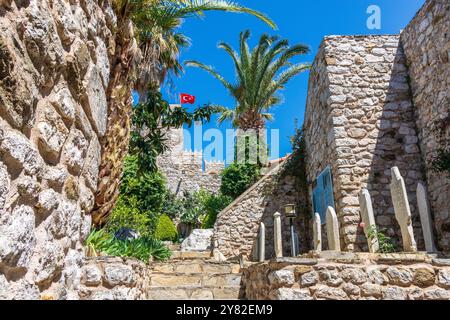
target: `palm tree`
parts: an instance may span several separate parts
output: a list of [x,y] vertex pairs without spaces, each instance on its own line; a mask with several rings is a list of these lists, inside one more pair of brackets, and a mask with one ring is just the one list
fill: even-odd
[[241,129],[237,134],[243,136],[245,145],[239,152],[247,153],[248,147],[245,137],[246,131],[255,130],[256,134],[258,150],[260,157],[257,163],[265,162],[267,149],[265,141],[261,141],[262,133],[261,129],[265,128],[265,122],[273,118],[269,112],[272,107],[281,103],[282,99],[278,92],[283,89],[289,80],[309,68],[308,64],[293,64],[290,60],[296,56],[308,53],[309,49],[304,45],[299,44],[290,46],[288,40],[281,40],[276,36],[262,35],[257,46],[250,51],[247,41],[250,36],[250,31],[241,31],[239,54],[228,43],[220,43],[218,47],[224,50],[232,58],[236,71],[237,78],[234,84],[228,81],[211,67],[196,61],[186,61],[185,65],[202,68],[220,81],[237,102],[234,109],[220,107],[221,115],[219,119],[219,124],[226,120],[231,120],[234,127]]
[[133,19],[138,31],[137,38],[142,54],[142,58],[139,64],[136,88],[140,96],[141,101],[146,99],[148,87],[157,88],[164,80],[169,72],[179,76],[183,69],[178,60],[180,48],[186,47],[190,45],[189,39],[182,34],[175,31],[181,26],[183,19],[191,17],[199,17],[203,16],[205,11],[219,11],[243,13],[247,13],[256,16],[273,28],[276,28],[275,23],[262,13],[239,5],[230,1],[216,0],[154,0],[152,1],[141,1],[140,7],[134,10]]
[[112,63],[110,79],[107,90],[108,110],[108,117],[107,130],[104,136],[100,141],[102,148],[102,156],[99,168],[99,181],[95,198],[95,203],[92,215],[93,223],[97,225],[104,223],[111,212],[118,197],[121,178],[123,161],[128,151],[131,127],[132,98],[130,91],[134,88],[138,89],[145,98],[149,83],[161,84],[168,71],[177,74],[181,71],[181,66],[178,61],[179,48],[188,44],[187,39],[174,30],[181,24],[183,18],[194,16],[201,16],[205,11],[216,10],[247,13],[255,16],[275,28],[275,24],[263,14],[229,1],[213,0],[112,0],[113,5],[117,18],[115,41],[115,51]]

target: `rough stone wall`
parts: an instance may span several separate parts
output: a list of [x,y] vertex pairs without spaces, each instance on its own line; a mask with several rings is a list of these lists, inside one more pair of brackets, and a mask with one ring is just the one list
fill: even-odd
[[125,259],[112,257],[85,258],[81,273],[81,284],[76,293],[80,300],[146,300],[150,282],[150,275],[151,271],[148,265],[140,261],[132,259]]
[[203,156],[202,152],[194,152],[184,151],[184,143],[183,128],[171,129],[167,132],[168,143],[168,150],[162,155],[158,157],[158,168],[163,172],[167,179],[168,187],[171,192],[175,193],[181,197],[187,192],[191,193],[203,189],[215,193],[219,191],[221,183],[221,178],[220,174],[224,167],[224,163],[220,162],[215,162],[203,161]]
[[400,240],[400,229],[396,221],[389,188],[391,167],[398,166],[405,180],[409,198],[415,230],[419,248],[423,247],[422,235],[415,194],[417,183],[423,180],[421,155],[419,150],[404,55],[399,42],[399,36],[331,36],[325,38],[312,68],[305,119],[305,133],[307,153],[307,173],[310,184],[329,164],[332,172],[335,204],[340,224],[341,243],[343,251],[367,250],[367,244],[361,229],[358,225],[360,221],[358,195],[362,188],[367,188],[371,193],[377,224],[383,228],[387,228],[387,234],[397,240]]
[[428,188],[438,239],[441,250],[450,251],[450,202],[447,198],[450,194],[450,178],[444,173],[437,173],[432,170],[431,161],[439,148],[450,148],[450,96],[449,92],[450,82],[450,38],[449,34],[450,26],[450,2],[443,0],[428,0],[416,16],[402,33],[401,38],[407,60],[410,83],[413,94],[413,100],[421,152],[424,160]]
[[422,257],[410,257],[390,255],[390,256],[371,257],[364,259],[343,259],[339,262],[325,259],[283,259],[253,265],[244,270],[243,283],[245,287],[246,298],[250,300],[450,300],[450,260],[433,260]]
[[[265,239],[266,243],[265,248],[266,258],[270,259],[275,256],[274,245],[273,214],[279,211],[282,215],[282,223],[283,251],[285,256],[291,256],[291,250],[289,221],[284,216],[284,206],[288,204],[296,204],[298,210],[306,207],[306,192],[302,192],[295,177],[283,173],[284,166],[281,164],[272,170],[219,214],[214,227],[213,248],[216,254],[227,259],[234,258],[240,255],[249,260],[257,260],[257,245],[260,225],[261,221],[265,224],[266,230]],[[301,251],[307,251],[308,245],[304,237],[308,233],[304,230],[306,223],[301,219],[306,216],[302,212],[296,222],[296,229],[299,234],[299,244]]]
[[82,243],[89,233],[91,224],[90,212],[94,203],[94,195],[97,189],[101,148],[99,141],[105,134],[107,118],[107,101],[105,91],[109,81],[110,63],[113,54],[115,17],[109,1],[65,0],[33,0],[29,1],[0,1],[0,250],[0,297],[11,299],[37,299],[42,295],[66,296],[65,292],[77,288],[83,254]]

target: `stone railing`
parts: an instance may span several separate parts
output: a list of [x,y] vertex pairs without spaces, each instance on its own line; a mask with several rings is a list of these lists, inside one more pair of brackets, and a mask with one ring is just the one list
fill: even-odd
[[369,254],[339,253],[328,251],[319,255],[311,254],[304,258],[280,258],[268,262],[253,264],[244,270],[243,282],[247,299],[258,300],[450,300],[450,260],[437,259],[425,254]]

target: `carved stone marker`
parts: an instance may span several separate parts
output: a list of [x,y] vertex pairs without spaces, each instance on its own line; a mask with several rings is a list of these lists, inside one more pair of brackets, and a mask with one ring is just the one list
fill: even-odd
[[403,244],[403,248],[405,252],[417,252],[417,247],[416,242],[414,238],[412,222],[411,217],[411,212],[408,200],[405,184],[398,167],[392,167],[391,172],[392,180],[390,185],[391,195],[392,197],[396,220],[397,220],[400,226],[402,237]]
[[326,221],[327,235],[329,250],[336,251],[340,251],[340,249],[339,225],[336,213],[334,209],[335,208],[329,207],[327,208],[326,217]]
[[359,196],[360,209],[363,225],[364,223],[364,232],[366,236],[368,242],[369,252],[374,253],[378,252],[379,248],[379,244],[378,239],[376,235],[370,240],[369,233],[371,230],[376,231],[376,227],[371,197],[367,189],[362,189],[362,190]]
[[423,184],[419,182],[417,188],[417,200],[418,206],[425,243],[426,251],[430,253],[437,252],[434,240],[433,233],[432,221],[428,198],[427,195],[427,189]]
[[314,250],[319,252],[322,251],[322,239],[321,226],[321,222],[320,215],[317,213],[314,214],[313,229],[313,248]]
[[277,211],[274,215],[274,244],[275,254],[277,258],[283,257],[282,242],[281,220],[281,214]]
[[258,261],[260,262],[264,262],[265,260],[265,227],[264,223],[261,222],[260,225],[259,237],[258,242]]

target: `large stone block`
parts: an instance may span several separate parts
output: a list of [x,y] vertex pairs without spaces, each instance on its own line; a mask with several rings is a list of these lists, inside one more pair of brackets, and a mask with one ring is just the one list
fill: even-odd
[[0,217],[0,262],[1,262],[12,267],[28,267],[36,242],[34,231],[35,225],[35,217],[32,207],[21,205],[14,208],[12,214],[5,214]]
[[184,240],[181,246],[182,251],[206,251],[211,250],[212,238],[214,231],[213,229],[197,229],[192,231],[191,235],[188,238]]
[[107,101],[105,92],[104,88],[102,84],[102,78],[100,73],[98,67],[92,66],[88,74],[87,78],[84,84],[86,88],[83,98],[84,109],[87,115],[91,121],[91,123],[100,137],[104,135],[106,131],[107,119]]
[[107,284],[111,286],[125,285],[128,286],[132,285],[135,282],[134,275],[132,268],[129,266],[117,264],[115,265],[109,265],[105,266],[104,273],[104,279]]
[[37,128],[39,140],[39,145],[41,152],[46,159],[52,161],[56,163],[59,159],[60,153],[63,146],[68,136],[69,132],[63,121],[61,117],[53,108],[53,107],[47,104],[42,106],[42,114],[40,120],[38,121]]
[[0,146],[0,150],[3,160],[10,170],[18,171],[19,170],[24,169],[27,174],[31,175],[41,175],[45,165],[43,160],[35,148],[34,149],[29,140],[23,135],[14,130],[5,130],[3,140]]
[[62,267],[64,259],[64,252],[63,248],[59,242],[55,241],[46,241],[40,250],[40,257],[37,265],[34,271],[35,275],[34,282],[38,284],[47,284],[51,282],[59,273]]
[[62,155],[62,159],[63,163],[67,165],[69,169],[74,173],[78,175],[81,171],[85,160],[87,155],[88,143],[81,131],[77,129],[72,129],[70,135],[65,144]]

